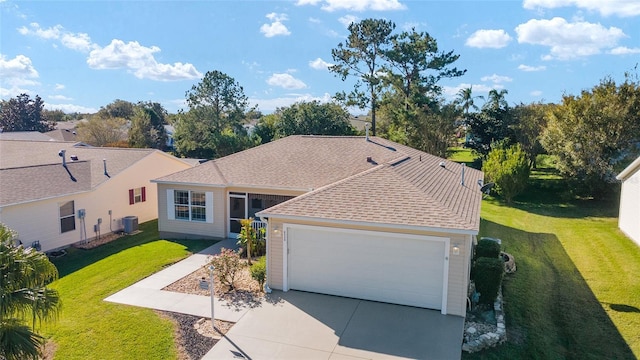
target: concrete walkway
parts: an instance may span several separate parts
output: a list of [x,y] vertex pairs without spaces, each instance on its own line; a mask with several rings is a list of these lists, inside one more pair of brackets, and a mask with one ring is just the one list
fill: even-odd
[[[225,239],[211,246],[132,285],[104,299],[105,301],[185,314],[209,318],[211,318],[210,297],[166,291],[162,289],[206,265],[209,256],[219,253],[221,248],[237,249],[236,239]],[[231,304],[216,298],[214,305],[215,318],[221,320],[232,322],[237,322],[247,311],[250,307]]]

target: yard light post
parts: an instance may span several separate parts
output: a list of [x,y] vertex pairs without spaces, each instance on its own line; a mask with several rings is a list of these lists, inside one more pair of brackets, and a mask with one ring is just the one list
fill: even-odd
[[215,328],[214,307],[214,266],[210,265],[208,268],[210,272],[210,287],[211,307],[211,320],[212,328],[215,332]]

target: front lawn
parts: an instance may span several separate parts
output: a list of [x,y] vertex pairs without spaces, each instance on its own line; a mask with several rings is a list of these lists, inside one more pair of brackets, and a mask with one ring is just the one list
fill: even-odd
[[590,200],[568,200],[563,183],[549,168],[534,172],[531,188],[510,207],[494,199],[483,200],[482,211],[481,236],[500,237],[503,241],[503,249],[516,257],[517,273],[505,277],[504,287],[508,342],[493,349],[462,356],[467,359],[632,359],[640,356],[640,249],[617,229],[617,201],[606,202]]
[[175,359],[177,355],[173,337],[174,327],[170,321],[157,316],[153,310],[104,302],[104,298],[180,260],[213,244],[215,241],[199,240],[185,240],[178,241],[158,240],[157,221],[140,224],[141,233],[124,237],[91,250],[82,250],[71,248],[66,256],[53,260],[60,273],[60,279],[51,286],[59,290],[63,303],[63,308],[58,320],[45,328],[43,333],[56,344],[55,359]]

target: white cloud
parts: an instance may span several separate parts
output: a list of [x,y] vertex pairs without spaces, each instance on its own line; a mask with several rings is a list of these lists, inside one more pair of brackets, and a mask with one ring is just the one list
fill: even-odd
[[346,16],[339,17],[338,20],[340,23],[346,27],[348,27],[351,23],[355,23],[359,21],[359,18],[353,15],[344,15]]
[[54,100],[66,101],[70,101],[74,99],[72,98],[70,98],[63,95],[51,95],[47,97]]
[[18,55],[12,59],[7,59],[5,55],[0,54],[0,78],[2,78],[4,82],[9,82],[13,79],[34,79],[39,77],[37,70],[33,66],[31,59],[23,55]]
[[619,39],[626,36],[621,29],[614,27],[606,28],[599,24],[580,21],[569,23],[564,18],[556,17],[550,20],[538,20],[534,19],[530,20],[526,23],[518,25],[515,30],[518,35],[518,43],[525,43],[550,47],[550,53],[542,58],[545,60],[556,59],[565,60],[597,54],[601,53],[603,49],[615,47]]
[[25,26],[18,28],[18,32],[23,35],[30,35],[38,37],[45,39],[59,39],[60,35],[64,28],[60,25],[56,25],[47,29],[42,29],[38,23],[33,22],[29,24],[29,29]]
[[52,40],[59,40],[62,44],[64,46],[70,49],[83,52],[87,52],[98,47],[97,45],[91,42],[89,35],[85,33],[73,33],[65,30],[64,27],[59,24],[46,29],[41,28],[39,24],[34,22],[30,24],[28,28],[24,26],[18,29],[19,33],[23,35],[35,36],[43,39]]
[[538,97],[542,96],[543,92],[539,90],[535,90],[530,92],[530,95],[534,97]]
[[532,66],[521,64],[518,67],[519,70],[527,72],[533,72],[542,71],[546,70],[546,66],[543,65],[539,66]]
[[323,22],[320,19],[311,17],[307,20],[310,20],[308,21],[312,23],[319,24]]
[[72,34],[74,33],[67,33],[61,36],[61,43],[66,47],[70,49],[79,51],[83,52],[87,52],[98,47],[97,45],[92,43],[90,38],[88,34],[84,33]]
[[141,45],[136,41],[125,43],[122,40],[114,39],[110,44],[103,48],[98,48],[90,52],[87,62],[90,68],[97,69],[127,69],[133,72],[136,77],[143,79],[148,79],[160,81],[169,81],[191,79],[196,79],[203,76],[192,64],[177,62],[173,64],[166,64],[158,63],[153,54],[161,50],[157,46],[147,47]]
[[289,96],[281,97],[277,98],[267,99],[250,98],[248,103],[257,104],[259,109],[264,113],[271,113],[277,109],[277,108],[288,107],[297,102],[305,102],[318,101],[322,103],[327,103],[333,100],[332,96],[327,93],[323,94],[325,95],[319,97],[308,94],[292,94]]
[[9,87],[0,87],[0,96],[4,98],[13,97],[23,93],[32,94],[31,90],[24,87],[31,86],[36,86],[41,84],[36,80],[39,76],[31,61],[31,59],[23,55],[18,55],[12,59],[7,59],[5,55],[0,54],[0,77],[2,85],[9,85]]
[[491,30],[481,29],[473,33],[466,41],[465,45],[472,47],[481,48],[501,48],[506,47],[511,40],[512,40],[511,36],[501,29],[499,30]]
[[406,9],[406,6],[397,0],[323,0],[325,1],[317,0],[298,0],[295,5],[313,5],[322,4],[321,9],[330,12],[338,10],[353,11],[362,11],[369,10],[378,11],[401,10]]
[[307,87],[305,83],[300,80],[295,78],[291,75],[287,73],[275,73],[266,81],[269,85],[281,87],[287,89],[302,89]]
[[502,83],[505,82],[511,82],[513,79],[507,76],[503,76],[495,74],[489,76],[485,76],[481,78],[481,81],[490,81],[496,84]]
[[288,20],[287,14],[270,13],[265,16],[273,22],[269,24],[264,24],[260,27],[260,31],[268,38],[282,35],[286,36],[292,34],[282,22]]
[[640,53],[640,48],[630,48],[622,46],[611,49],[609,52],[610,54],[617,55],[637,54]]
[[523,5],[524,9],[549,8],[553,9],[553,8],[573,6],[580,8],[598,12],[603,16],[616,15],[622,17],[630,17],[640,15],[640,3],[636,0],[524,0]]
[[319,70],[327,70],[328,67],[334,65],[325,61],[320,58],[317,58],[317,59],[310,61],[309,62],[309,66],[314,69]]
[[72,104],[55,104],[45,103],[44,107],[49,110],[61,110],[66,113],[83,113],[88,114],[95,113],[99,110],[95,108]]
[[55,88],[53,88],[57,91],[65,89],[65,85],[61,84],[55,84]]

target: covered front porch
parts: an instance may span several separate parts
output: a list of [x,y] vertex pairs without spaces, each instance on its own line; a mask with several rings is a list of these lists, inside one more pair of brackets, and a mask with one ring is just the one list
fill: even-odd
[[227,226],[228,232],[227,236],[235,239],[240,232],[241,226],[239,220],[253,218],[253,226],[259,235],[261,233],[260,229],[266,228],[267,223],[256,219],[255,214],[258,212],[294,198],[296,196],[264,194],[247,192],[228,191],[228,217]]

